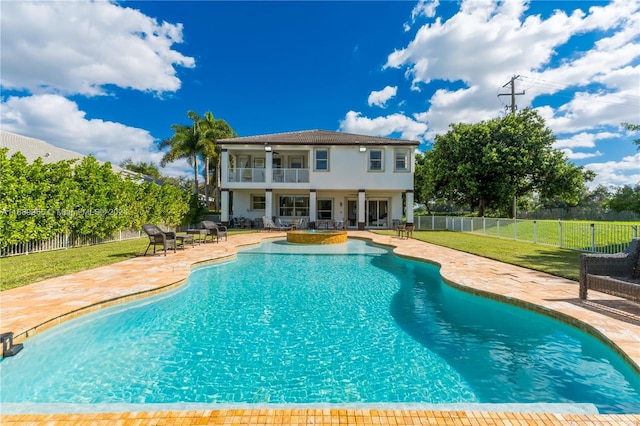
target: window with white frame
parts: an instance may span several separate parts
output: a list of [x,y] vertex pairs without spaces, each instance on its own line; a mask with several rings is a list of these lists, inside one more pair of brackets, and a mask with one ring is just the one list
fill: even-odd
[[289,195],[285,196],[279,196],[279,216],[290,217],[302,217],[309,216],[309,196],[298,196]]
[[409,171],[409,149],[395,149],[395,171]]
[[328,149],[321,148],[323,149],[315,149],[315,171],[329,171],[329,160]]
[[383,171],[383,150],[379,149],[370,149],[369,152],[369,171]]
[[266,197],[263,195],[252,195],[251,198],[251,210],[260,210],[264,211],[265,210],[266,202]]
[[333,220],[332,209],[332,199],[317,199],[317,218],[320,220]]

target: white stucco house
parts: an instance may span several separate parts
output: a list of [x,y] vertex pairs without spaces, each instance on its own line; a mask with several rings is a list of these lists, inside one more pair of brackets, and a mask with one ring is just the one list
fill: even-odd
[[289,220],[296,218],[318,223],[339,223],[350,229],[390,228],[405,217],[408,224],[413,223],[414,151],[420,142],[320,130],[303,131],[217,140],[221,150],[221,222],[228,223],[231,218],[255,219],[267,216]]

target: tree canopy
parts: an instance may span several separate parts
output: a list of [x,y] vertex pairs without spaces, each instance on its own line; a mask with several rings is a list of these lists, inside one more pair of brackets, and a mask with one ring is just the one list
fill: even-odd
[[538,113],[528,108],[517,113],[474,124],[460,123],[451,125],[447,134],[437,135],[432,150],[419,159],[426,169],[426,174],[417,167],[416,177],[424,180],[416,185],[421,197],[426,197],[426,192],[430,192],[430,198],[445,198],[456,203],[468,205],[473,212],[477,206],[480,217],[484,215],[485,208],[491,208],[511,215],[512,211],[509,207],[514,198],[537,193],[543,198],[559,197],[570,203],[577,203],[585,188],[584,183],[593,179],[594,174],[568,162],[563,153],[553,148],[555,137]]
[[198,193],[198,158],[205,163],[205,191],[208,199],[208,165],[211,158],[217,161],[216,139],[236,136],[235,132],[224,120],[216,119],[211,112],[206,112],[203,119],[195,111],[189,110],[186,115],[193,121],[190,125],[173,124],[171,127],[174,132],[172,137],[164,140],[158,145],[161,150],[168,149],[161,161],[161,167],[180,159],[186,159],[194,169],[194,192]]
[[131,171],[149,176],[156,179],[160,179],[162,177],[158,167],[154,162],[148,163],[141,161],[136,163],[129,157],[120,163],[119,166],[123,168]]

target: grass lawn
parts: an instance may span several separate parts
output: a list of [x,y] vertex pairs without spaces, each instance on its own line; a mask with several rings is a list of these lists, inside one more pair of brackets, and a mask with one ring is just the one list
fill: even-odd
[[[111,264],[138,256],[143,254],[149,242],[147,237],[91,246],[37,253],[0,259],[0,291],[22,286],[49,278],[65,275],[84,270]],[[230,235],[253,231],[228,231]]]
[[[143,238],[105,244],[4,258],[0,259],[0,291],[25,285],[46,279],[114,263],[141,255],[147,247],[148,239]],[[443,246],[470,253],[577,281],[579,277],[579,252],[555,247],[465,233],[446,231],[414,231],[414,238],[430,243]],[[381,234],[395,235],[396,231],[376,231]],[[230,234],[249,232],[253,231],[229,231]]]
[[[465,252],[543,272],[577,281],[579,280],[579,252],[571,250],[537,244],[466,233],[447,231],[414,231],[413,237],[419,240]],[[396,235],[396,231],[377,231],[381,234]]]

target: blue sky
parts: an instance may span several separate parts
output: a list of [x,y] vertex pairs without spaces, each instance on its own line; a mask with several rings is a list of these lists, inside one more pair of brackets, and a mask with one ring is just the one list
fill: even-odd
[[[312,129],[322,129],[421,140],[421,150],[429,149],[436,134],[446,132],[450,123],[472,123],[503,115],[510,101],[504,84],[518,74],[516,106],[537,108],[557,137],[556,148],[563,150],[569,160],[599,174],[591,185],[634,185],[640,182],[640,154],[631,140],[640,136],[621,129],[621,122],[640,123],[640,4],[637,0],[605,1],[484,1],[313,1],[200,1],[184,2],[162,1],[92,2],[78,1],[0,2],[1,129],[44,140],[55,145],[117,163],[125,159],[158,163],[162,155],[155,148],[158,141],[171,136],[171,123],[188,124],[187,111],[210,112],[226,121],[242,136]],[[191,176],[185,160],[166,166],[163,174]]]

